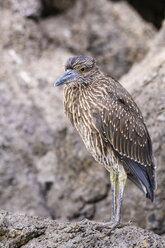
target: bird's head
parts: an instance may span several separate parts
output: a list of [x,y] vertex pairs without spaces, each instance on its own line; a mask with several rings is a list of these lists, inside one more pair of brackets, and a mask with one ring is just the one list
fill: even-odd
[[65,84],[71,85],[69,86],[73,87],[78,87],[82,85],[89,85],[95,75],[96,77],[97,71],[98,73],[98,68],[95,61],[92,57],[84,56],[75,56],[70,58],[69,58],[66,63],[65,68],[66,72],[56,81],[54,85],[57,86]]

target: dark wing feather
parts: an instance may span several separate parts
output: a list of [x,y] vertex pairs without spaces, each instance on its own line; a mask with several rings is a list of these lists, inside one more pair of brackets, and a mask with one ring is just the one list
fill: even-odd
[[[127,91],[117,82],[116,90],[116,94],[112,95],[112,94],[106,96],[104,100],[104,109],[98,107],[93,115],[95,125],[101,134],[104,140],[109,142],[112,147],[117,153],[129,168],[134,175],[144,184],[147,190],[150,199],[153,198],[149,188],[156,189],[155,176],[155,166],[152,153],[152,146],[149,134],[145,125],[140,111],[136,104],[131,97]],[[103,107],[103,101],[102,104]]]
[[143,185],[144,185],[146,189],[144,192],[143,186],[141,189],[146,195],[147,198],[151,199],[151,201],[153,201],[154,195],[153,190],[155,189],[152,186],[150,178],[148,173],[147,172],[146,168],[140,164],[128,158],[123,158],[123,160],[133,174],[133,176],[130,175],[129,179],[133,181],[136,185],[140,186],[140,181],[142,186]]
[[127,157],[145,166],[153,164],[152,157],[152,148],[149,135],[146,127],[142,119],[129,109],[129,107],[125,106],[116,100],[114,105],[111,104],[110,99],[108,99],[109,103],[109,107],[107,108],[105,107],[103,111],[103,121],[99,115],[99,110],[96,111],[95,116],[97,112],[97,120],[100,131],[104,137],[111,143],[113,147],[119,154]]

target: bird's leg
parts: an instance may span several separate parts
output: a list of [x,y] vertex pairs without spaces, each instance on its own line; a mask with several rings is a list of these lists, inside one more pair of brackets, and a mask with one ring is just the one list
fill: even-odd
[[[108,233],[108,234],[117,227],[120,226],[121,210],[123,195],[126,182],[127,178],[127,175],[123,167],[119,172],[119,174],[118,175],[111,173],[110,177],[111,183],[112,201],[112,209],[111,218],[111,222],[105,223],[101,225],[97,225],[96,229],[98,229],[107,228],[111,230]],[[121,226],[123,226],[122,224]]]
[[96,229],[101,229],[105,227],[110,228],[110,226],[112,226],[115,221],[116,211],[117,192],[118,175],[116,173],[112,172],[110,174],[111,190],[111,197],[112,201],[111,206],[111,222],[102,222],[98,221],[100,222],[91,221],[86,219],[87,220],[83,220],[83,223],[92,223],[96,225],[95,228]]
[[120,172],[119,170],[118,174],[114,173],[111,172],[110,176],[111,186],[112,207],[111,217],[111,221],[109,222],[91,222],[95,225],[94,229],[99,230],[105,229],[103,228],[109,229],[108,233],[105,234],[108,235],[117,227],[124,227],[124,226],[132,224],[132,221],[131,221],[127,223],[120,223],[121,215],[121,211],[123,196],[125,186],[127,178],[127,175],[124,169],[125,168],[120,168]]
[[110,174],[111,190],[111,221],[109,222],[105,222],[107,223],[103,222],[98,224],[95,228],[97,229],[108,228],[108,229],[112,227],[115,222],[116,218],[117,204],[117,196],[118,180],[118,174],[114,173],[116,172],[111,172]]
[[113,225],[109,228],[111,229],[110,232],[116,228],[118,225],[119,227],[121,216],[121,209],[123,197],[124,190],[127,178],[127,175],[124,169],[122,167],[122,171],[119,172],[118,179],[118,187],[117,202],[116,211],[115,218],[113,222]]
[[115,220],[113,224],[110,228],[110,229],[106,235],[108,235],[117,227],[122,227],[130,225],[135,221],[132,221],[132,220],[126,223],[120,223],[121,215],[121,209],[123,197],[124,190],[127,178],[127,175],[123,168],[123,171],[120,172],[118,178],[118,191],[117,202],[117,206]]
[[111,202],[112,200],[111,207],[111,221],[112,223],[115,219],[116,211],[116,203],[117,189],[118,177],[116,173],[111,172],[110,174],[111,190]]
[[115,220],[118,222],[120,222],[121,210],[122,203],[124,190],[126,184],[127,176],[127,175],[124,169],[123,168],[122,172],[119,173],[118,178],[118,189],[117,204],[116,216]]

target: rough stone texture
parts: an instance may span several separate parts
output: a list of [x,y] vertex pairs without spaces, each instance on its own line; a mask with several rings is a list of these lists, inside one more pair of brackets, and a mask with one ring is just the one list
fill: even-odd
[[0,0],[0,7],[3,8],[10,9],[15,12],[17,12],[23,16],[33,18],[39,18],[42,12],[42,4],[41,0],[27,0],[29,1],[23,0]]
[[65,12],[66,11],[73,6],[76,0],[27,0],[29,1],[23,0],[0,0],[0,8],[4,8],[12,10],[14,12],[18,13],[23,16],[29,18],[36,20],[38,20],[42,18],[43,17],[56,15],[61,12]]
[[158,28],[162,27],[161,26],[162,21],[164,18],[164,11],[165,5],[164,1],[160,0],[154,1],[156,0],[145,0],[141,1],[137,0],[127,0],[140,14],[147,22],[151,22],[152,23]]
[[[157,190],[155,194],[155,199],[154,204],[148,201],[146,207],[146,227],[160,234],[165,233],[165,196],[164,192],[165,184],[165,170],[164,166],[165,162],[165,130],[164,126],[165,120],[165,22],[160,32],[154,41],[153,46],[150,52],[146,57],[141,63],[134,66],[128,74],[124,76],[121,80],[123,84],[133,95],[136,101],[141,108],[143,115],[150,132],[153,143],[153,147],[155,155],[157,162],[157,176],[158,186]],[[140,201],[141,196],[137,201],[143,202],[142,200]]]
[[[98,59],[100,64],[106,52],[103,47],[112,50],[111,61],[102,64],[105,72],[111,73],[113,68],[117,76],[124,73],[130,68],[122,62],[127,60],[127,55],[131,54],[131,63],[136,62],[139,55],[141,60],[148,48],[148,32],[153,35],[153,29],[146,24],[124,3],[115,5],[102,0],[95,2],[91,1],[91,5],[86,1],[81,11],[81,1],[71,10],[64,15],[45,20],[40,24],[32,21],[9,9],[0,9],[0,52],[1,56],[0,77],[0,177],[0,208],[15,212],[21,212],[31,215],[47,216],[51,218],[73,220],[81,219],[85,217],[101,220],[109,220],[110,212],[109,177],[105,170],[96,163],[87,152],[78,135],[71,127],[63,113],[62,98],[62,89],[53,88],[53,82],[63,73],[65,60],[79,52],[95,55]],[[151,114],[156,107],[160,110],[158,98],[154,98],[153,105],[146,103],[150,103],[149,93],[145,91],[146,95],[141,95],[146,98],[145,107],[143,113],[146,119],[150,116],[148,123],[156,145],[156,153],[160,170],[158,194],[161,191],[155,202],[145,213],[144,196],[132,183],[128,183],[125,195],[123,211],[123,220],[134,218],[141,227],[148,227],[160,233],[164,233],[164,224],[163,185],[164,181],[159,164],[163,159],[162,155],[163,147],[161,138],[164,130],[157,131],[157,125],[152,133],[152,121]],[[153,42],[151,54],[147,61],[139,65],[139,83],[128,84],[128,89],[136,94],[136,85],[146,88],[146,82],[143,77],[146,71],[146,78],[153,74],[154,69],[149,67],[152,61],[154,66],[159,65],[159,59],[163,59],[164,52],[161,56],[160,44],[164,44],[164,31],[162,31]],[[163,92],[161,88],[163,84],[155,89],[156,94]],[[137,93],[137,99],[140,107],[143,101]],[[128,82],[133,82],[134,75],[130,74],[130,80],[128,75]],[[160,71],[157,76],[155,69],[155,81],[164,71]],[[96,34],[96,38],[88,39],[91,31],[92,37]],[[101,26],[105,26],[105,38],[103,31]],[[86,50],[91,43],[94,47]],[[77,20],[80,12],[81,22]],[[112,27],[109,37],[108,29]],[[86,13],[81,13],[86,7]],[[127,26],[129,33],[123,27]],[[73,13],[77,9],[77,16]],[[144,73],[140,79],[141,71]],[[112,41],[113,47],[109,48]],[[160,202],[156,201],[160,196]],[[100,8],[102,2],[104,7]],[[148,84],[152,87],[150,80]],[[105,18],[103,14],[105,10]],[[110,17],[107,13],[111,13]],[[107,66],[109,63],[109,71]]]
[[58,12],[62,12],[67,10],[73,6],[76,1],[77,0],[50,0],[52,1],[48,0],[42,0],[43,8],[43,14],[46,15],[50,15],[56,13],[58,10]]
[[[69,8],[73,7],[76,1],[79,1],[77,0],[27,0],[29,1],[23,0],[0,0],[0,7],[3,8],[11,9],[15,12],[17,12],[26,17],[35,19],[37,20],[43,17],[51,16],[56,15],[62,12],[66,12]],[[133,6],[136,10],[146,21],[154,24],[157,28],[161,28],[161,23],[164,18],[164,1],[162,0],[144,0],[143,2],[138,0],[127,0],[128,3]],[[108,0],[111,1],[118,2],[123,0]],[[84,4],[86,4],[85,1]]]
[[[92,219],[95,215],[99,219],[110,220],[109,180],[108,176],[103,168],[98,166],[87,152],[84,146],[74,130],[70,127],[63,113],[62,98],[62,90],[53,88],[53,83],[59,75],[63,72],[64,63],[71,53],[63,49],[57,48],[57,44],[53,42],[51,38],[43,32],[39,25],[31,20],[26,19],[9,9],[1,9],[0,36],[1,41],[0,45],[2,64],[0,68],[0,85],[1,103],[0,111],[1,115],[0,122],[0,130],[1,134],[0,145],[1,160],[0,167],[1,186],[0,191],[1,196],[0,201],[0,206],[5,209],[13,211],[20,211],[28,214],[35,215],[48,216],[56,218],[71,219],[87,217]],[[145,26],[148,31],[148,26],[139,22]],[[106,203],[106,210],[104,206]]]
[[132,247],[141,248],[153,248],[157,247],[161,248],[165,247],[165,240],[158,235],[151,232],[134,226],[126,227],[120,229],[116,229],[110,236],[106,236],[104,232],[97,231],[93,228],[96,226],[92,223],[86,224],[82,222],[62,223],[46,219],[42,219],[35,217],[29,217],[22,215],[11,214],[1,210],[0,215],[0,247],[7,248],[7,247],[16,248],[20,247],[25,248],[37,247],[38,248],[43,248],[47,247],[52,248],[62,248],[66,247],[71,248],[77,247],[82,248],[102,247],[123,248],[134,248]]
[[[87,152],[79,137],[68,123],[63,113],[62,98],[62,89],[54,89],[53,83],[59,75],[64,71],[64,61],[73,54],[55,47],[52,53],[51,46],[49,48],[40,46],[43,37],[39,30],[37,30],[37,25],[30,20],[26,21],[21,17],[6,10],[2,12],[3,18],[1,25],[2,42],[0,46],[1,56],[3,63],[0,68],[0,114],[1,112],[0,127],[1,136],[0,143],[0,151],[1,155],[0,172],[1,183],[0,192],[1,195],[0,202],[1,207],[8,210],[19,211],[32,215],[49,216],[56,218],[71,219],[81,217],[93,218],[95,211],[95,202],[105,198],[108,193],[109,180],[105,176],[105,172],[102,168],[98,166]],[[27,34],[23,36],[23,27],[25,22]],[[14,19],[14,23],[5,21]],[[5,22],[10,25],[8,26],[3,25]],[[19,28],[17,33],[17,25]]]
[[[1,115],[0,128],[1,135],[0,142],[0,152],[1,156],[0,169],[0,181],[1,207],[15,211],[21,211],[29,214],[49,216],[50,213],[45,203],[44,193],[40,184],[37,178],[37,169],[35,165],[39,160],[41,158],[54,147],[54,132],[46,118],[48,113],[43,111],[42,103],[48,106],[52,104],[53,108],[57,108],[58,98],[54,102],[49,97],[46,99],[42,97],[42,93],[47,89],[44,89],[45,84],[49,85],[48,91],[51,91],[51,85],[48,81],[44,82],[44,77],[40,72],[40,75],[30,73],[27,63],[25,66],[22,58],[13,50],[1,51],[1,53],[4,64],[0,69],[0,111]],[[40,76],[37,81],[34,76]],[[36,104],[41,99],[42,104]],[[49,95],[49,92],[45,92],[45,95]],[[58,57],[58,52],[55,52],[56,56]],[[37,64],[39,65],[43,62],[41,61]],[[45,59],[43,66],[45,65],[46,61]],[[51,115],[50,111],[48,109],[49,115]],[[55,114],[54,117],[56,121],[56,114]],[[42,92],[38,96],[37,93]],[[51,77],[51,72],[48,79]],[[38,87],[40,90],[36,91]],[[54,99],[55,95],[52,96]]]
[[49,39],[63,47],[68,47],[70,51],[78,55],[83,54],[91,55],[96,57],[102,69],[107,73],[118,78],[128,71],[132,64],[142,59],[148,50],[149,41],[155,36],[155,32],[152,26],[144,22],[137,14],[134,10],[129,7],[127,3],[123,2],[119,3],[114,3],[103,0],[85,0],[83,1],[79,0],[67,14],[54,18],[49,18],[41,23],[42,30]]
[[41,56],[42,51],[46,49],[48,44],[48,40],[47,39],[41,32],[38,26],[34,21],[27,19],[26,19],[19,14],[18,13],[14,13],[11,11],[7,9],[0,9],[0,15],[1,19],[0,26],[0,41],[1,39],[0,45],[2,49],[6,49],[6,51],[13,50],[21,56],[23,60],[30,61],[28,62],[33,61],[33,59],[38,57]]
[[[1,161],[0,165],[1,191],[0,206],[8,210],[19,211],[33,215],[53,216],[55,218],[73,219],[79,216],[92,218],[95,212],[95,208],[94,203],[106,197],[108,190],[109,180],[104,176],[105,172],[102,168],[98,166],[87,152],[80,139],[72,128],[67,128],[68,124],[63,112],[62,99],[62,92],[60,89],[55,91],[53,87],[53,81],[63,68],[59,69],[58,61],[61,66],[71,54],[61,50],[54,52],[51,56],[43,53],[42,58],[38,59],[29,65],[16,53],[9,50],[7,54],[2,51],[1,54],[4,64],[0,70],[0,109],[1,115],[0,126],[1,138],[0,143]],[[20,61],[17,65],[16,61]]]

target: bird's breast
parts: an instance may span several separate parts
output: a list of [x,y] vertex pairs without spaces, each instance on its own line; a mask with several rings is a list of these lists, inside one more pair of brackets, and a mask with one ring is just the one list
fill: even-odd
[[[72,124],[77,130],[83,141],[87,149],[95,159],[98,162],[106,167],[106,169],[110,171],[112,169],[111,165],[114,164],[115,157],[113,152],[110,146],[107,144],[98,130],[95,124],[93,117],[93,107],[97,107],[92,105],[92,102],[88,101],[89,100],[84,98],[86,97],[82,97],[75,91],[71,91],[65,90],[64,95],[64,106],[65,112]],[[116,166],[119,163],[115,162]]]
[[109,145],[103,140],[101,135],[100,134],[95,128],[95,127],[91,125],[90,129],[88,126],[84,125],[84,122],[80,122],[76,128],[80,135],[87,149],[98,163],[103,165],[110,173],[112,170],[118,172],[118,168],[119,162],[118,158],[115,156],[113,151]]

